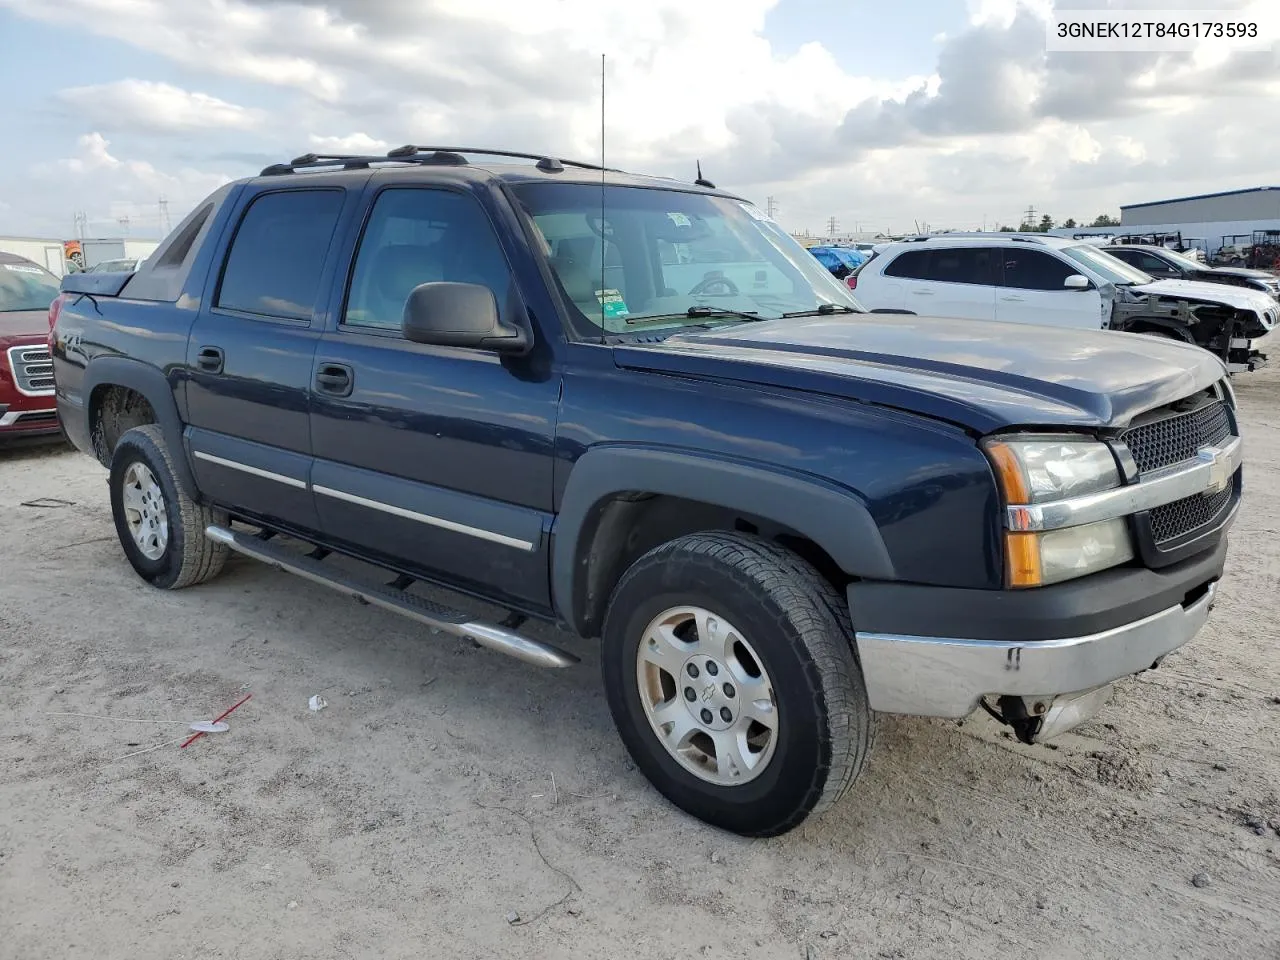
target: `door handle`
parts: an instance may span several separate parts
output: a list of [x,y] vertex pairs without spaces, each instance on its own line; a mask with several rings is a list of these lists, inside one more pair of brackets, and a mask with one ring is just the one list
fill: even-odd
[[1019,296],[1002,296],[1000,299],[1005,302],[1024,302],[1026,298]]
[[224,354],[221,348],[210,346],[205,346],[200,348],[197,358],[197,365],[201,370],[212,373],[220,373],[224,365]]
[[911,294],[918,296],[930,296],[934,295],[934,291],[924,290],[913,290]]
[[348,396],[352,393],[354,376],[351,368],[347,365],[334,363],[324,363],[319,366],[315,378],[316,386],[319,391],[336,396]]

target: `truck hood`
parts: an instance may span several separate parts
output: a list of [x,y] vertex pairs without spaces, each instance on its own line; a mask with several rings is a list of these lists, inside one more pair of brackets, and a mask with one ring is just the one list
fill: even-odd
[[1275,301],[1266,293],[1220,283],[1167,279],[1129,288],[1136,294],[1154,294],[1167,297],[1228,305],[1236,309],[1251,310],[1262,313],[1275,308]]
[[623,368],[792,389],[904,410],[957,424],[980,434],[1015,426],[1122,427],[1140,413],[1200,391],[1226,375],[1222,362],[1200,347],[1144,335],[902,315],[852,314],[746,323],[704,332],[685,332],[652,344],[628,344],[614,347],[615,364]]
[[0,312],[0,338],[35,337],[41,340],[47,339],[48,329],[47,311],[14,311],[10,312]]

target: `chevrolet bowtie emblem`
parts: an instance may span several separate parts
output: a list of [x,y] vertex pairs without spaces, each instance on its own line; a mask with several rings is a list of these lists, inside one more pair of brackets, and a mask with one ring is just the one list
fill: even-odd
[[1209,476],[1209,481],[1204,491],[1205,495],[1212,496],[1224,490],[1231,481],[1231,466],[1222,449],[1218,447],[1205,447],[1197,450],[1197,456],[1200,461],[1210,465]]

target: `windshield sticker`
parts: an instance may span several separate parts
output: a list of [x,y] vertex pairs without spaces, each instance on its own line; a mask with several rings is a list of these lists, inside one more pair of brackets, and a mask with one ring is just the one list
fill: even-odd
[[2,264],[6,269],[12,272],[31,274],[38,275],[42,275],[43,271],[39,267],[33,266],[26,266],[18,264]]
[[753,219],[760,222],[773,222],[771,218],[752,204],[745,202],[738,203],[746,213]]
[[615,289],[595,290],[595,296],[602,306],[604,317],[609,319],[625,317],[629,316],[629,310],[620,292]]
[[689,217],[683,213],[677,212],[671,212],[666,215],[676,227],[691,227],[692,223]]

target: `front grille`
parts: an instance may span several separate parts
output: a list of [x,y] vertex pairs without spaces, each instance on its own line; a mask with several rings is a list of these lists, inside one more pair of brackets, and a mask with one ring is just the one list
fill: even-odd
[[48,349],[43,346],[19,346],[8,349],[9,366],[13,373],[16,387],[20,393],[30,396],[52,395],[55,387],[52,362]]
[[1220,445],[1231,436],[1230,422],[1224,404],[1215,399],[1189,412],[1179,413],[1173,412],[1125,431],[1120,438],[1128,447],[1141,475],[1146,473],[1196,458],[1198,450],[1202,447]]
[[[1232,435],[1231,422],[1225,405],[1207,390],[1198,398],[1189,398],[1174,406],[1154,413],[1123,433],[1120,438],[1128,447],[1141,475],[1196,460],[1199,449],[1223,445]],[[1150,510],[1149,516],[1151,539],[1157,548],[1175,541],[1194,538],[1196,532],[1212,525],[1229,509],[1235,495],[1235,483],[1214,494],[1196,494]],[[1191,410],[1185,406],[1198,400],[1200,404]]]
[[1234,490],[1233,483],[1214,495],[1197,494],[1153,509],[1150,514],[1153,539],[1157,545],[1165,544],[1191,534],[1217,520],[1230,503]]

